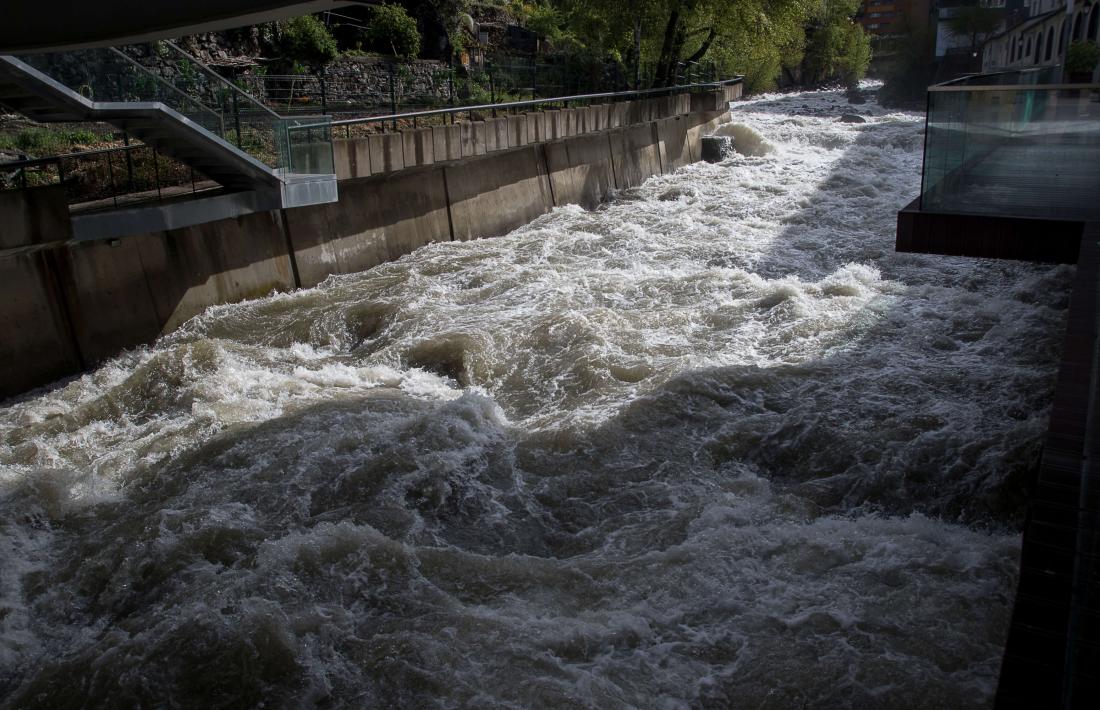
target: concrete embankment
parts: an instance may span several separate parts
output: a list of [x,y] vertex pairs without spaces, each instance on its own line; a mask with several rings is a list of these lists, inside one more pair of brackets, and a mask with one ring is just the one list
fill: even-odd
[[334,149],[340,197],[337,203],[251,214],[190,227],[102,241],[73,241],[68,209],[61,185],[0,193],[0,361],[0,398],[11,396],[79,372],[123,350],[154,340],[210,306],[318,284],[329,275],[358,272],[397,258],[431,242],[500,236],[565,203],[594,208],[615,189],[625,189],[699,159],[701,137],[729,119],[727,103],[740,95],[740,83],[707,92],[510,116],[336,141]]

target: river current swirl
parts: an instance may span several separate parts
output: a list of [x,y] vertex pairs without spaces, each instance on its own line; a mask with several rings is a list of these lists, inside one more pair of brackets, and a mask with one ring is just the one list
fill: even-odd
[[972,707],[991,703],[1015,585],[1022,483],[1037,461],[1054,382],[1071,268],[894,253],[895,215],[918,191],[924,117],[865,105],[863,125],[836,120],[851,109],[838,92],[762,96],[733,104],[731,128],[741,152],[718,164],[696,164],[618,194],[598,211],[562,207],[503,238],[433,245],[365,273],[331,278],[317,288],[211,309],[157,343],[128,352],[71,381],[0,405],[0,707],[574,707],[617,708]]

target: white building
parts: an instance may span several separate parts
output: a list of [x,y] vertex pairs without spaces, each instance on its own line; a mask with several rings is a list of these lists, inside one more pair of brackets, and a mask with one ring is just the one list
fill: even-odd
[[[1026,68],[1059,66],[1063,63],[1068,43],[1077,40],[1098,42],[1098,24],[1100,20],[1100,0],[1072,0],[1072,13],[1068,11],[1069,6],[1067,0],[1031,0],[1027,3],[1028,17],[1009,29],[991,38],[984,44],[982,58],[982,69],[984,73]],[[1095,70],[1092,80],[1096,80]]]

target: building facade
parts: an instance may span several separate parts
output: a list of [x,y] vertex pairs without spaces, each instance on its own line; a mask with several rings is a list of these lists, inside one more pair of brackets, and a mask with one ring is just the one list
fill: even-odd
[[[982,49],[982,72],[991,72],[1061,66],[1064,61],[1068,45],[1074,41],[1086,41],[1097,43],[1100,38],[1100,0],[1029,0],[1026,5],[1027,17],[987,41]],[[1097,79],[1098,70],[1094,68],[1093,81]]]

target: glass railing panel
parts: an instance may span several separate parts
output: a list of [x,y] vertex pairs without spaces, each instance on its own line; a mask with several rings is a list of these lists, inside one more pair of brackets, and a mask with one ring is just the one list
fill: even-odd
[[331,117],[283,118],[171,42],[161,41],[114,48],[91,49],[28,56],[21,59],[61,84],[96,102],[160,102],[264,163],[285,173],[332,174]]
[[1031,86],[978,89],[955,87],[930,91],[922,189],[922,209],[929,211],[962,212],[1086,220],[1100,216],[1100,145],[1100,87],[1076,88]]
[[325,175],[334,173],[331,116],[308,116],[281,120],[279,128],[278,155],[279,166],[285,169],[288,174],[309,175]]
[[21,55],[19,59],[66,87],[90,100],[98,102],[159,102],[175,110],[200,126],[220,136],[224,134],[224,118],[219,111],[147,70],[124,54],[112,48],[97,48],[45,54]]

